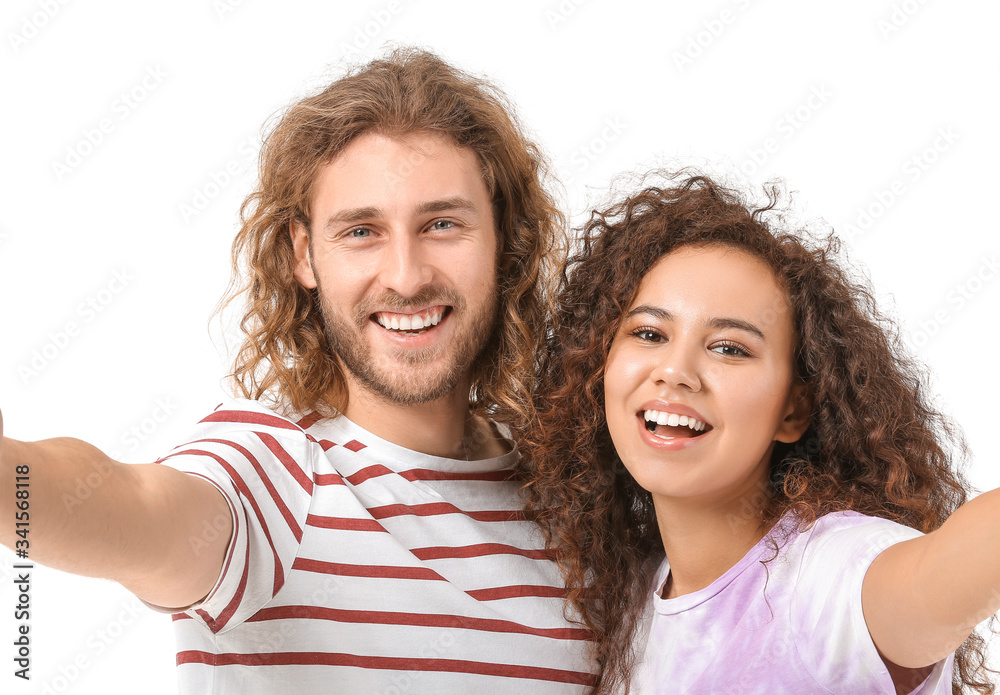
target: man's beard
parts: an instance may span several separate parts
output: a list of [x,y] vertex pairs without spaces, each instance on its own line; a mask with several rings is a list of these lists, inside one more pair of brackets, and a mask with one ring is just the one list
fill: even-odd
[[[491,339],[497,322],[498,300],[495,283],[486,299],[475,313],[466,314],[466,300],[454,290],[427,288],[408,300],[391,291],[376,298],[365,298],[356,306],[350,322],[343,320],[326,302],[321,288],[317,288],[321,301],[325,335],[331,351],[357,382],[385,401],[398,405],[416,405],[433,401],[451,394],[463,378],[467,376],[473,363]],[[388,369],[373,362],[371,347],[362,334],[375,311],[393,311],[403,313],[410,309],[433,305],[447,305],[451,307],[446,320],[463,322],[448,345],[417,349],[388,348],[388,354],[399,362],[398,369]],[[452,353],[447,363],[432,368],[427,365],[445,353]]]

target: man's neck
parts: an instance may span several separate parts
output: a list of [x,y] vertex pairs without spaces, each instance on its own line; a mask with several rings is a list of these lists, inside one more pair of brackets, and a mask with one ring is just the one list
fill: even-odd
[[467,393],[468,384],[461,384],[450,394],[437,400],[415,405],[401,405],[389,402],[363,389],[351,388],[347,407],[343,413],[349,420],[373,434],[394,444],[418,452],[450,459],[475,460],[500,456],[510,449],[486,419],[470,415]]

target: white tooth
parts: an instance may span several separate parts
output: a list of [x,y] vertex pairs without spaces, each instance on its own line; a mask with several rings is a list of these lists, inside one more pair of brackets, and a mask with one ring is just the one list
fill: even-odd
[[674,413],[671,413],[666,424],[670,426],[678,426],[680,416]]
[[418,330],[424,328],[425,324],[421,316],[417,315],[412,318],[411,323],[411,330]]
[[376,320],[378,324],[384,327],[387,327],[385,318],[379,314],[376,314]]
[[398,317],[392,316],[390,319],[390,328],[394,330],[399,330],[400,324]]
[[699,431],[703,431],[706,427],[705,423],[703,422],[699,422],[699,428],[698,426]]
[[658,412],[657,417],[657,425],[666,425],[668,422],[669,414],[664,412]]
[[657,416],[657,411],[651,410],[646,410],[644,413],[644,420],[651,422],[656,422]]
[[700,422],[693,418],[689,418],[688,425],[689,428],[696,431],[698,430],[699,423]]
[[405,316],[399,319],[399,324],[400,330],[411,330],[411,321],[409,317]]
[[678,424],[681,426],[687,426],[688,424],[688,417],[683,415],[679,416],[679,420]]

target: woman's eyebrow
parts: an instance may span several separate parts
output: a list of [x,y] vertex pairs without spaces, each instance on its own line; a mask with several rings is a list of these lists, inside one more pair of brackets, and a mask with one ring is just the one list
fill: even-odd
[[627,312],[624,318],[627,319],[635,315],[643,313],[648,314],[657,319],[668,321],[672,321],[674,317],[670,312],[664,309],[650,305],[639,305]]
[[[745,320],[731,317],[718,317],[706,321],[705,325],[712,328],[719,329],[730,328],[743,331],[755,336],[762,340],[766,341],[766,337],[762,331],[753,324]],[[659,320],[670,321],[674,320],[673,314],[663,308],[651,305],[639,305],[627,312],[624,318],[627,319],[638,314],[646,314]]]
[[726,317],[714,318],[706,323],[713,328],[730,328],[744,331],[756,336],[761,340],[766,340],[764,333],[753,324],[741,319]]

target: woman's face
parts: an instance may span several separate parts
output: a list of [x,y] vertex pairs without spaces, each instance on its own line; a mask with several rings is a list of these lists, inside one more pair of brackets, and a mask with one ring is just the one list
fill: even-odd
[[795,442],[808,426],[808,407],[792,372],[795,337],[787,295],[766,265],[744,251],[720,245],[681,248],[662,257],[644,277],[611,347],[604,378],[607,422],[615,446],[625,466],[640,485],[652,493],[657,508],[666,501],[693,501],[723,507],[760,499],[769,490],[769,458],[775,441]]

